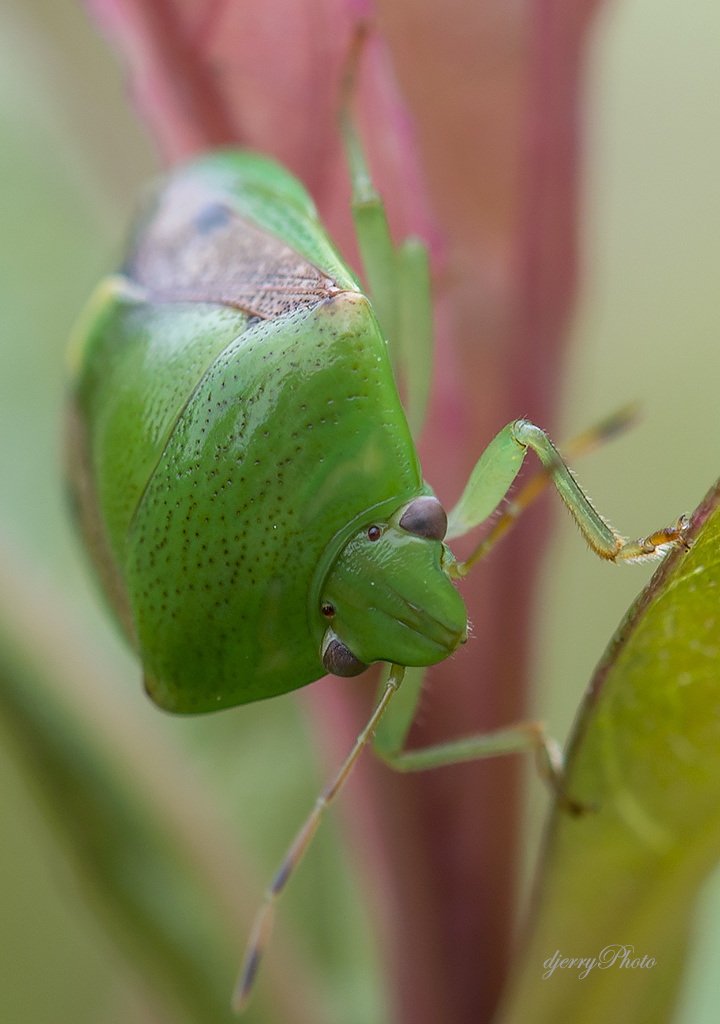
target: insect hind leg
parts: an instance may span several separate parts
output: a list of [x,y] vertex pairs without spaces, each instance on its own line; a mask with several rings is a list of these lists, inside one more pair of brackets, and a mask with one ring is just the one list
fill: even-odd
[[360,58],[368,43],[368,26],[360,25],[349,50],[342,82],[339,120],[352,186],[351,209],[370,299],[387,341],[394,373],[402,385],[407,418],[413,435],[417,437],[424,423],[432,376],[433,328],[430,272],[427,246],[417,238],[406,238],[398,247],[393,243],[383,200],[373,183],[366,154],[352,115],[352,106],[357,88]]

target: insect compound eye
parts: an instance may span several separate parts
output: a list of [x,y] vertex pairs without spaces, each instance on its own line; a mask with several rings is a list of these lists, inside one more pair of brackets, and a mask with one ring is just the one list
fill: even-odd
[[374,542],[380,539],[382,534],[382,530],[380,526],[375,525],[371,525],[367,530],[367,536],[370,541]]
[[420,537],[442,541],[447,531],[447,514],[438,499],[428,494],[417,498],[411,502],[405,510],[399,522],[400,527],[412,534]]
[[325,634],[321,648],[321,656],[323,665],[327,672],[340,677],[352,677],[360,674],[366,670],[368,666],[355,657],[347,647],[332,630],[328,629]]

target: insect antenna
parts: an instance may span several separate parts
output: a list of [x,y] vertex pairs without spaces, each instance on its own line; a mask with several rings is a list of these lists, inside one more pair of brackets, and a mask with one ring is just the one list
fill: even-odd
[[271,935],[276,904],[292,873],[302,858],[320,822],[322,814],[338,794],[351,772],[357,759],[371,737],[389,702],[401,683],[405,670],[404,666],[393,665],[383,692],[367,724],[357,738],[348,756],[336,774],[320,793],[312,810],[298,831],[265,894],[263,902],[255,918],[248,942],[243,963],[233,995],[232,1006],[235,1013],[240,1013],[246,1006],[254,984],[262,955]]

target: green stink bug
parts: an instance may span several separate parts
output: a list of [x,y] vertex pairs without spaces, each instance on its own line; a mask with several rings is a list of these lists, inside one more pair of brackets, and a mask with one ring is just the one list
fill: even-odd
[[[319,799],[275,878],[253,935],[236,998],[241,1005],[250,989],[271,920],[270,911],[321,818],[390,703],[407,666],[422,668],[447,658],[467,637],[466,610],[454,584],[487,549],[487,542],[464,562],[457,562],[446,543],[486,521],[503,499],[532,447],[593,548],[608,560],[652,558],[683,539],[684,520],[643,539],[625,542],[596,513],[545,433],[526,421],[511,422],[487,447],[449,517],[423,480],[410,428],[422,420],[423,388],[408,385],[408,419],[399,399],[386,337],[402,352],[430,333],[428,318],[397,313],[426,308],[429,288],[426,259],[418,246],[392,247],[381,202],[374,192],[351,126],[344,124],[355,194],[355,215],[372,302],[334,250],[303,187],[280,166],[256,154],[230,151],[208,156],[171,174],[144,212],[121,274],[101,283],[80,323],[73,349],[71,472],[80,522],[108,597],[143,665],[146,686],[154,702],[180,713],[206,712],[288,692],[325,674],[356,675],[377,660],[392,666],[382,697],[344,766]],[[556,781],[560,775],[551,749],[536,727],[526,726],[403,755],[405,718],[384,729],[382,756],[405,771],[523,749],[539,749]],[[413,367],[396,357],[409,382]]]
[[[442,525],[431,520],[440,504],[429,497],[395,387],[384,338],[374,313],[351,273],[339,262],[297,183],[272,162],[244,153],[224,153],[186,168],[165,187],[126,263],[126,276],[103,283],[93,305],[77,392],[79,452],[84,451],[92,503],[80,503],[85,523],[100,505],[104,530],[93,520],[87,531],[96,562],[119,569],[109,590],[143,661],[147,689],[158,704],[174,712],[204,712],[286,692],[330,672],[351,676],[378,659],[423,666],[445,658],[465,637],[465,609],[443,566]],[[285,239],[276,241],[278,208],[285,219]],[[212,673],[205,672],[208,648],[215,652]]]

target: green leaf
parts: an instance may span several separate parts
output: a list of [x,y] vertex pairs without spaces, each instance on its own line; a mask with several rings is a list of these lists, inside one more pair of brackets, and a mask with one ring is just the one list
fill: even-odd
[[[698,890],[720,855],[720,482],[692,516],[690,551],[674,551],[660,567],[615,634],[597,670],[580,713],[568,757],[568,793],[591,809],[577,818],[556,807],[551,820],[528,935],[497,1023],[570,1021],[654,1024],[671,1019],[684,964]],[[573,958],[591,958],[591,969],[567,963]],[[645,957],[645,966],[629,966]]]

